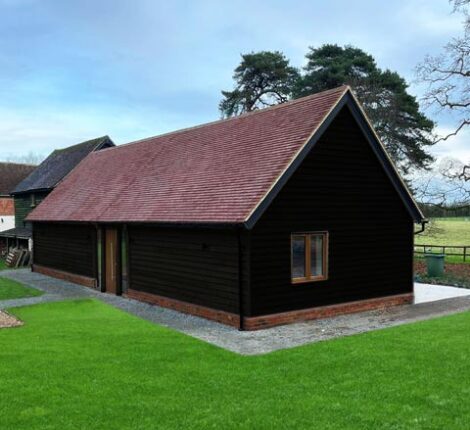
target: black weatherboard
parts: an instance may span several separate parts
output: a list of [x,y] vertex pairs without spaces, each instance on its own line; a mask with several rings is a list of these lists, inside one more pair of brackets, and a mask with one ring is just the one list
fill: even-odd
[[301,150],[287,169],[245,223],[246,229],[252,229],[253,227],[277,195],[304,160],[341,110],[342,110],[346,105],[364,134],[386,173],[415,222],[422,222],[424,217],[401,180],[381,144],[376,137],[365,117],[354,98],[348,90],[332,110],[311,138]]

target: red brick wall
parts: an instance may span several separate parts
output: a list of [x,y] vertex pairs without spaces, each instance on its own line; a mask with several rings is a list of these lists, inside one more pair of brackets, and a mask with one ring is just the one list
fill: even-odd
[[14,205],[14,201],[13,198],[4,197],[0,197],[0,216],[11,216],[15,215]]
[[[413,301],[413,293],[352,302],[340,304],[293,311],[255,317],[244,317],[244,328],[247,330],[257,330],[292,323],[310,320],[332,317],[338,315],[360,312],[377,309],[383,309],[388,307],[410,303]],[[179,311],[212,320],[235,327],[239,327],[239,316],[235,314],[218,310],[156,295],[133,290],[128,290],[127,297]]]
[[74,283],[82,285],[89,287],[96,288],[97,284],[97,280],[93,278],[88,277],[70,273],[39,265],[33,263],[32,270],[34,272],[41,273],[41,274]]
[[413,293],[364,300],[301,310],[292,311],[256,317],[251,317],[245,318],[245,330],[255,330],[298,322],[326,318],[342,315],[379,309],[384,309],[388,307],[406,304],[413,302]]
[[157,295],[135,290],[129,289],[125,295],[127,297],[178,311],[216,321],[230,326],[239,327],[239,316],[233,313],[218,310],[186,302]]

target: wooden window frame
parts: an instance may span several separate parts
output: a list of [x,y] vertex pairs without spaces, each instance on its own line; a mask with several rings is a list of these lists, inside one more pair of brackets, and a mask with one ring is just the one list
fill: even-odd
[[[290,253],[291,265],[291,283],[294,284],[309,283],[313,282],[324,281],[328,279],[328,259],[329,239],[329,235],[327,231],[316,231],[312,232],[305,232],[291,233],[291,249]],[[295,278],[292,276],[293,272],[293,243],[294,237],[298,237],[300,236],[304,237],[305,245],[305,276]],[[318,275],[316,276],[311,274],[311,236],[323,236],[322,272],[322,275]]]

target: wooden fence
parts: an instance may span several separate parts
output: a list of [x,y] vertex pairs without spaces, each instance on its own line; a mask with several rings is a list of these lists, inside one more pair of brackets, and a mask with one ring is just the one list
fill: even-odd
[[[458,256],[462,257],[464,262],[470,255],[470,246],[453,246],[447,245],[443,246],[439,245],[418,245],[414,244],[414,251],[416,254],[439,253],[450,256]],[[462,252],[457,252],[460,250]]]

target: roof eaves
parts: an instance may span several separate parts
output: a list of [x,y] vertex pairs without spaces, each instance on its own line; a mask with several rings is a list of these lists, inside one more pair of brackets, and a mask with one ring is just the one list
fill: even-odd
[[14,191],[10,193],[11,196],[15,196],[23,194],[37,193],[42,192],[48,192],[52,190],[54,188],[52,187],[50,188],[35,188],[24,190],[18,191]]

